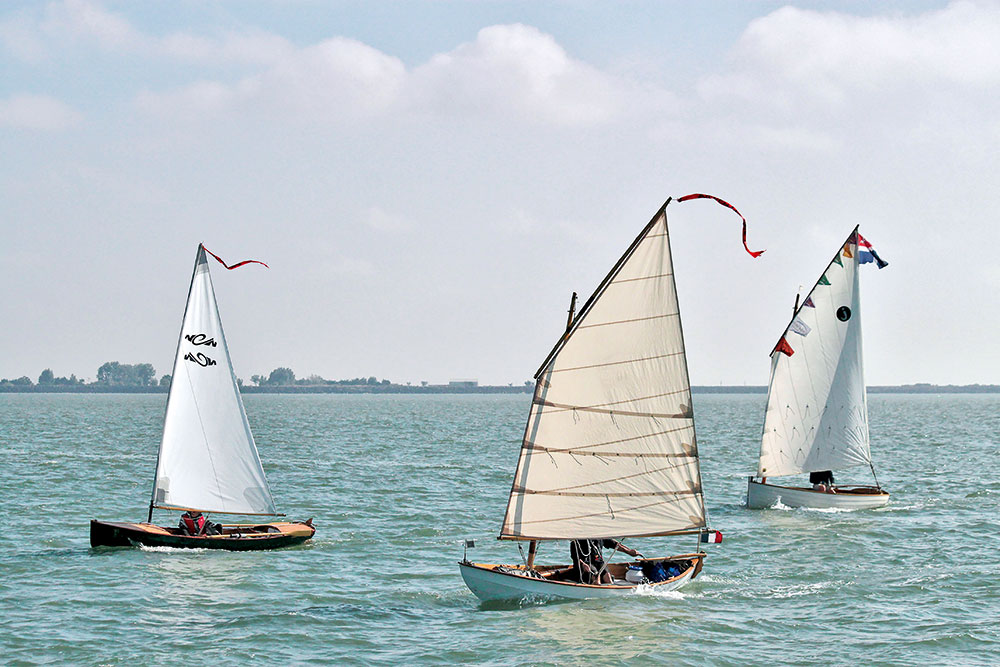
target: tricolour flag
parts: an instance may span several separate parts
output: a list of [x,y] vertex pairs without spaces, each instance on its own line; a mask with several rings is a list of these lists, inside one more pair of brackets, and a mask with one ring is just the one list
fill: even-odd
[[701,533],[701,537],[700,539],[701,543],[721,543],[723,540],[723,536],[721,532],[716,530],[717,531],[710,531]]
[[875,261],[879,269],[885,268],[889,263],[881,259],[869,242],[862,237],[859,232],[857,236],[858,240],[858,245],[859,255],[858,260],[860,264],[868,263]]

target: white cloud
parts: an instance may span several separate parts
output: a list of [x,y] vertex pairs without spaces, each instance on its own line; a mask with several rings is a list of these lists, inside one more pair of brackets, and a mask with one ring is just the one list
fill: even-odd
[[366,211],[364,217],[365,224],[374,230],[386,232],[398,232],[410,230],[413,226],[410,221],[402,216],[390,213],[377,206],[373,206]]
[[63,130],[79,124],[82,119],[82,115],[64,103],[54,98],[46,96],[26,94],[19,94],[6,99],[0,100],[0,126],[25,129],[46,130]]
[[480,30],[475,41],[461,45],[452,51],[435,56],[413,72],[413,96],[417,103],[446,114],[464,113],[470,110],[488,115],[514,112],[530,119],[536,119],[562,125],[589,125],[609,120],[619,112],[625,100],[623,84],[581,61],[572,59],[553,37],[529,26],[516,24],[491,26]]

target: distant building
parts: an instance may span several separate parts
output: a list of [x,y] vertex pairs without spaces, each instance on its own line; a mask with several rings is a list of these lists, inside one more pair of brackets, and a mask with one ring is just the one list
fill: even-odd
[[450,380],[448,384],[449,387],[462,388],[473,388],[478,387],[478,380],[474,379],[457,379],[455,380]]

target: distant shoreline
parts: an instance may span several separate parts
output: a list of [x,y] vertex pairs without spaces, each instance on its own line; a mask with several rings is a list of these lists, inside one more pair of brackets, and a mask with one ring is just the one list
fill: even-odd
[[[420,386],[391,384],[363,385],[333,385],[241,386],[241,393],[248,394],[532,394],[534,387],[525,385],[477,386],[432,385]],[[92,394],[167,394],[169,387],[153,386],[134,386],[64,385],[0,385],[0,393],[69,393]],[[1000,385],[936,385],[919,383],[906,385],[868,386],[868,393],[875,394],[1000,394]],[[768,387],[760,385],[712,385],[708,386],[692,386],[692,392],[696,394],[766,394]]]

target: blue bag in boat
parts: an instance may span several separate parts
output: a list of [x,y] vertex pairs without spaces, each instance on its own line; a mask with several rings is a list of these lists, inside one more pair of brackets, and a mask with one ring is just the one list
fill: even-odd
[[663,581],[669,578],[662,562],[648,562],[643,564],[643,571],[647,579],[652,583],[657,583]]

